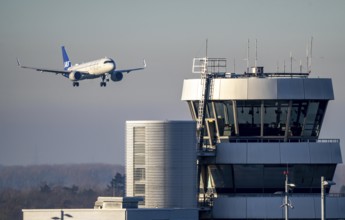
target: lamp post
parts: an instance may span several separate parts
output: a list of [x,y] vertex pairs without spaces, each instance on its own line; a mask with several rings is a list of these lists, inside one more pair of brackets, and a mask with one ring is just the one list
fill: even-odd
[[285,206],[284,207],[285,211],[285,220],[288,220],[289,218],[289,208],[293,208],[292,204],[290,203],[288,198],[289,190],[297,186],[294,185],[296,184],[290,183],[289,184],[288,177],[288,171],[284,171],[285,179],[285,196],[284,203],[281,207]]
[[321,176],[321,219],[324,220],[326,219],[326,215],[325,202],[325,188],[327,187],[331,187],[329,186],[335,185],[335,182],[331,181],[328,181],[324,179],[324,176]]
[[65,211],[61,210],[61,214],[60,218],[58,217],[53,217],[50,219],[56,220],[61,219],[59,220],[64,220],[64,216],[73,218],[73,216],[69,214],[64,214],[64,212]]

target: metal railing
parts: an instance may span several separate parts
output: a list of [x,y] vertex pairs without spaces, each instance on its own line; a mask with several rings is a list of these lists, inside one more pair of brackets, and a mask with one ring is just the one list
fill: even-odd
[[284,140],[282,136],[282,138],[270,137],[266,137],[268,138],[262,137],[264,138],[259,137],[249,138],[251,137],[240,138],[236,137],[232,138],[230,136],[229,140],[230,144],[231,142],[240,143],[253,143],[258,142],[256,143],[268,142],[277,143],[275,142],[282,143],[294,143],[298,142],[323,143],[340,143],[340,139],[336,139],[324,138],[320,139],[308,138],[290,138],[285,141]]
[[[217,194],[217,197],[280,197],[284,196],[284,193],[282,192],[280,193],[251,193],[253,194],[247,193],[240,193],[222,194]],[[289,193],[289,197],[320,197],[320,193]],[[329,197],[345,197],[345,193],[327,193],[326,196]]]

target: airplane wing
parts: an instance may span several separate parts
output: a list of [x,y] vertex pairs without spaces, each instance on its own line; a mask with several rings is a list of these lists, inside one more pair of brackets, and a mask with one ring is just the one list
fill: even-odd
[[51,69],[46,69],[33,67],[23,66],[19,66],[22,68],[32,69],[37,71],[44,72],[49,72],[57,74],[68,74],[72,72],[72,71],[59,70]]
[[113,72],[124,72],[129,73],[133,71],[141,70],[146,68],[146,62],[144,59],[143,64],[144,64],[143,67],[139,68],[135,68],[129,69],[117,70],[117,69]]
[[39,68],[35,67],[23,66],[21,65],[18,59],[17,58],[17,63],[19,67],[29,69],[31,69],[42,72],[49,72],[57,74],[68,74],[72,72],[72,71],[65,70],[49,69]]

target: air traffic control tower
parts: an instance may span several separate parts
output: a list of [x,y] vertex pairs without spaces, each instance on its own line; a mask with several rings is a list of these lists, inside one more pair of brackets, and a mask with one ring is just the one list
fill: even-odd
[[[342,162],[339,139],[318,139],[329,101],[334,99],[332,83],[331,79],[323,78],[308,78],[309,73],[265,73],[263,67],[255,67],[243,74],[226,73],[226,60],[221,58],[195,58],[193,62],[193,72],[200,74],[201,78],[184,80],[182,95],[182,100],[187,102],[193,119],[197,122],[198,148],[198,189],[199,206],[206,211],[200,214],[200,218],[225,219],[284,219],[286,208],[290,219],[320,219],[321,213],[321,205],[320,192],[322,175],[325,179],[332,180],[337,164]],[[331,219],[345,218],[345,197],[329,195],[327,189],[326,218]],[[297,186],[293,189],[287,188],[288,194],[285,194],[285,185],[293,185]]]

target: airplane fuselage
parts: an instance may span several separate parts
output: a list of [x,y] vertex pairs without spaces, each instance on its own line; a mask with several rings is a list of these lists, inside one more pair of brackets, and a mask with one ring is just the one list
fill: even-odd
[[109,73],[113,72],[116,68],[116,64],[115,63],[112,59],[108,58],[103,58],[97,60],[84,63],[80,64],[76,64],[72,66],[67,69],[68,71],[79,72],[88,73],[88,75],[84,75],[78,80],[72,80],[73,81],[77,81],[85,79],[88,79],[97,78]]

